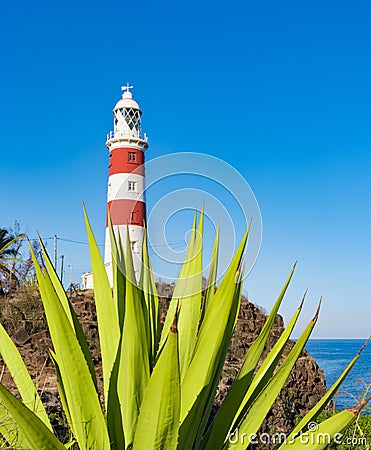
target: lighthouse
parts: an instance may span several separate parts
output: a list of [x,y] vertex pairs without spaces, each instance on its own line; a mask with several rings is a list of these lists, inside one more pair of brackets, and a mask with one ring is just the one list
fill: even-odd
[[129,83],[121,88],[123,92],[122,97],[116,104],[113,110],[114,122],[113,131],[109,132],[107,136],[106,145],[109,151],[109,159],[107,205],[106,229],[104,259],[105,265],[109,279],[112,285],[112,258],[109,223],[110,216],[117,241],[120,238],[125,250],[127,237],[129,237],[135,273],[138,281],[140,275],[143,237],[144,231],[144,222],[146,217],[145,190],[145,172],[144,168],[145,152],[148,147],[148,138],[142,130],[141,118],[142,112],[131,91],[132,87]]
[[[106,225],[104,256],[104,263],[111,286],[113,282],[112,257],[109,221],[110,216],[117,243],[120,239],[125,251],[126,241],[128,236],[132,253],[134,270],[137,281],[139,281],[142,261],[142,246],[144,231],[144,224],[146,216],[144,154],[148,147],[148,138],[142,130],[141,119],[142,113],[138,104],[133,98],[132,91],[133,87],[128,83],[120,88],[123,92],[122,97],[116,104],[113,110],[114,120],[113,130],[107,134],[106,145],[109,151],[108,183],[107,198]],[[93,289],[93,275],[91,271],[82,275],[82,289]]]

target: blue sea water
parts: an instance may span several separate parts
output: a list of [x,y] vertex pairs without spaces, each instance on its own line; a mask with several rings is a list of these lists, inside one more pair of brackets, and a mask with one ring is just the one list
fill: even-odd
[[[324,371],[327,387],[330,388],[340,375],[347,365],[359,351],[365,341],[356,339],[354,340],[341,340],[313,339],[308,342],[306,347],[309,353],[317,362],[320,367]],[[352,407],[356,404],[362,394],[371,382],[371,342],[363,351],[359,359],[341,386],[334,400],[338,409],[342,409]],[[368,394],[371,395],[371,388]]]

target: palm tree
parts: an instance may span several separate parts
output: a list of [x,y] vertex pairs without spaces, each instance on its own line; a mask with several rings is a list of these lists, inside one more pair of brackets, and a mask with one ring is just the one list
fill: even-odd
[[14,247],[14,244],[19,240],[24,238],[26,236],[23,234],[19,234],[15,236],[11,233],[5,228],[0,228],[0,290],[4,290],[2,285],[4,282],[11,286],[15,283],[16,279],[14,279],[12,284],[12,273],[16,272],[15,268],[15,264],[18,260],[17,255],[19,249]]

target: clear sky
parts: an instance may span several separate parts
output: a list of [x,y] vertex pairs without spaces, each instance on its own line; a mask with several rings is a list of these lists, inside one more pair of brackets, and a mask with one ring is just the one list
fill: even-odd
[[[371,312],[371,202],[371,35],[370,28],[371,4],[367,1],[219,1],[157,2],[96,1],[32,2],[2,2],[0,28],[2,68],[0,72],[1,200],[0,226],[11,226],[17,219],[32,238],[38,229],[45,238],[55,234],[62,239],[86,242],[80,202],[85,201],[99,243],[104,241],[105,211],[108,153],[105,147],[105,135],[112,127],[112,108],[120,96],[120,86],[128,81],[135,85],[134,94],[143,109],[143,125],[150,139],[149,159],[175,152],[201,152],[220,158],[238,169],[252,187],[261,208],[263,227],[262,253],[243,287],[251,300],[269,311],[295,259],[300,261],[282,313],[287,322],[305,289],[309,289],[304,319],[299,327],[311,316],[321,294],[325,302],[314,337],[363,338],[370,334]],[[59,240],[59,255],[65,254],[67,268],[71,265],[74,282],[90,267],[86,245]]]

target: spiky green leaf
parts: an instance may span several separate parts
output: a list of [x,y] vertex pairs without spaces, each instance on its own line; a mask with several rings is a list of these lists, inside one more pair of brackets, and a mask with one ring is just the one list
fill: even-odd
[[232,427],[233,433],[237,428],[240,434],[246,432],[247,439],[244,443],[240,443],[233,444],[227,441],[223,449],[245,450],[247,446],[251,441],[261,425],[287,379],[290,373],[301,353],[314,327],[318,317],[319,307],[316,314],[302,334],[284,361],[275,374],[261,392],[245,415],[241,421],[240,417],[233,423]]
[[192,226],[192,230],[190,235],[186,253],[184,262],[180,271],[177,282],[175,286],[172,298],[170,302],[168,310],[166,315],[165,322],[162,329],[159,349],[160,351],[167,338],[172,322],[176,309],[179,304],[179,300],[183,295],[186,288],[185,280],[188,274],[190,261],[192,260],[194,249],[193,251],[194,246],[195,238],[197,230],[197,213],[195,213]]
[[116,357],[120,336],[120,329],[118,311],[117,306],[114,301],[106,271],[101,255],[92,231],[86,212],[84,207],[84,213],[90,251],[90,255],[93,273],[94,291],[96,309],[100,344],[102,363],[104,390],[104,397],[107,405],[108,391],[111,373]]
[[197,228],[195,219],[189,242],[185,261],[179,276],[165,322],[162,334],[162,340],[166,337],[173,312],[173,305],[179,303],[179,316],[178,320],[179,340],[179,351],[181,378],[183,380],[190,362],[196,342],[201,314],[202,286],[202,239],[204,214],[202,210]]
[[177,450],[180,408],[180,377],[178,343],[178,335],[175,323],[171,329],[166,342],[162,351],[146,388],[138,420],[134,441],[133,450],[151,449],[152,450]]
[[13,447],[19,449],[29,449],[30,445],[21,429],[9,412],[1,402],[0,399],[0,448]]
[[344,380],[359,358],[368,341],[365,344],[358,353],[348,365],[339,377],[332,386],[326,393],[315,405],[303,418],[295,427],[289,435],[288,440],[291,440],[293,436],[297,435],[304,430],[306,430],[307,425],[311,422],[315,421],[318,416],[323,410],[330,401],[333,396],[334,396]]
[[92,358],[86,338],[76,314],[70,302],[67,297],[66,293],[60,280],[52,263],[42,240],[39,235],[39,241],[43,256],[46,267],[47,270],[54,289],[59,298],[61,304],[71,325],[74,330],[88,365],[92,378],[97,390],[97,384],[96,375]]
[[150,369],[147,330],[144,317],[143,306],[144,301],[142,292],[138,288],[135,281],[135,275],[129,238],[127,235],[125,258],[127,276],[126,279],[126,292],[125,311],[122,340],[118,372],[117,391],[121,406],[121,411],[123,423],[126,449],[131,447],[133,440],[140,407],[142,402],[144,391],[150,375]]
[[330,444],[336,439],[336,443],[341,444],[343,433],[356,419],[358,411],[354,410],[344,410],[317,425],[314,423],[314,429],[305,433],[300,434],[296,439],[288,438],[286,442],[279,447],[279,450],[322,450],[327,449]]
[[213,395],[211,391],[215,374],[220,368],[220,359],[225,349],[225,331],[231,328],[229,324],[235,323],[238,312],[239,294],[238,273],[248,234],[247,230],[217,292],[207,311],[201,326],[198,337],[193,357],[182,384],[182,396],[180,441],[179,448],[183,450],[192,448],[196,436],[202,413],[209,399]]
[[0,400],[12,416],[24,434],[28,442],[32,449],[43,450],[65,450],[65,446],[61,443],[59,441],[41,419],[19,400],[8,391],[5,387],[0,384]]
[[48,273],[42,273],[34,254],[32,254],[48,325],[51,336],[64,390],[73,432],[81,448],[100,449],[109,448],[109,438],[103,413],[101,409],[96,388],[84,355],[70,322],[49,277]]
[[117,240],[115,232],[111,220],[110,216],[108,213],[109,223],[109,229],[111,249],[112,259],[113,292],[114,303],[117,308],[120,330],[122,330],[124,320],[125,302],[125,291],[126,287],[125,274],[126,271],[125,266],[125,262],[124,253],[122,249],[122,244],[120,238],[120,234],[118,237],[119,241]]
[[21,396],[23,403],[41,419],[50,430],[52,429],[50,422],[43,405],[32,380],[20,354],[15,345],[1,324],[0,325],[0,353],[14,381]]
[[214,296],[216,287],[216,283],[218,268],[219,243],[219,238],[220,228],[219,223],[216,232],[212,254],[211,259],[208,278],[207,281],[207,285],[204,296],[204,302],[202,312],[202,320],[204,316],[207,309],[208,305]]
[[[261,391],[266,385],[271,377],[278,363],[302,309],[304,298],[303,300],[289,323],[263,362],[251,381],[243,377],[235,380],[233,386],[235,383],[240,384],[246,383],[246,385],[239,387],[240,391],[245,390],[246,394],[239,405],[234,405],[232,396],[226,398],[217,413],[210,430],[205,439],[204,449],[211,449],[222,446],[224,441],[230,430],[232,423],[240,420]],[[236,413],[236,407],[238,408]]]
[[158,303],[158,297],[155,283],[148,252],[146,228],[144,228],[144,232],[142,250],[142,264],[140,280],[140,288],[143,293],[145,304],[145,308],[147,327],[147,331],[149,343],[149,355],[151,364],[151,368],[154,366],[160,338],[160,319]]

